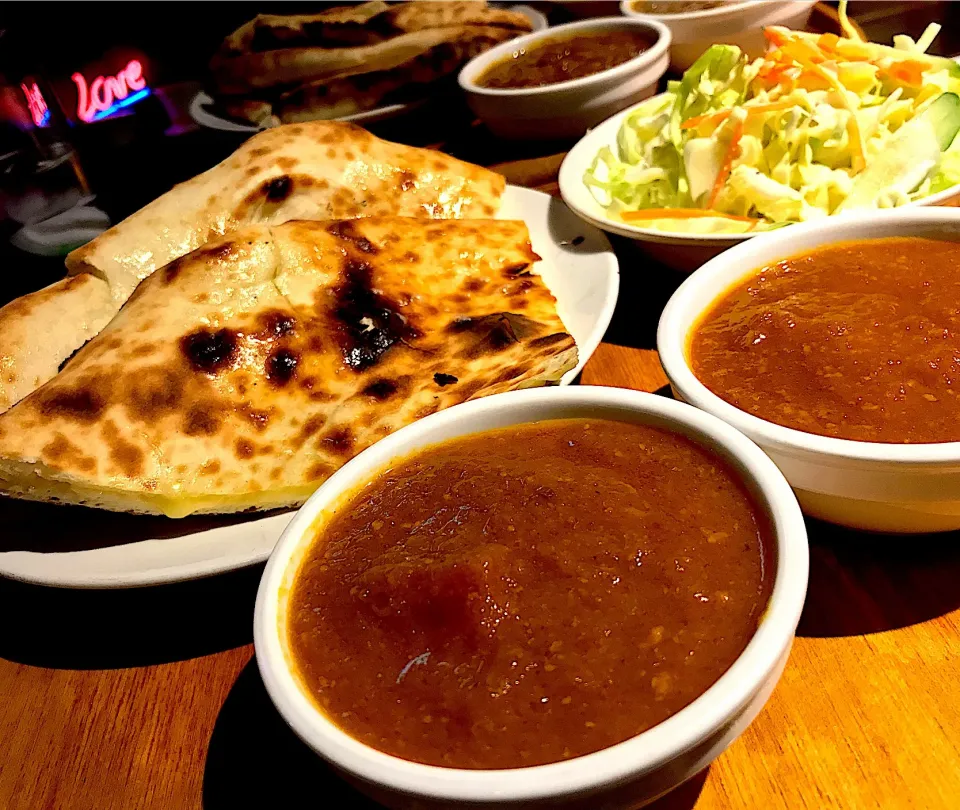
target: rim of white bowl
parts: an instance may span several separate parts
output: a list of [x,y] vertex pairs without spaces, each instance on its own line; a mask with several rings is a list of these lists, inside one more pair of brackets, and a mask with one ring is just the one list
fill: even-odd
[[[474,94],[496,97],[512,97],[534,95],[543,95],[588,87],[593,83],[627,76],[639,69],[653,65],[666,54],[670,46],[672,38],[669,28],[659,21],[620,16],[610,16],[577,21],[533,32],[507,41],[473,58],[463,67],[458,75],[458,83],[463,90]],[[657,37],[651,47],[623,63],[590,75],[561,82],[534,87],[512,88],[491,88],[478,85],[475,81],[488,67],[516,49],[541,40],[550,39],[567,32],[591,29],[600,30],[634,28],[654,32]]]
[[[307,744],[336,767],[380,788],[436,800],[459,802],[525,801],[593,792],[650,772],[694,747],[747,704],[760,685],[768,679],[792,641],[805,599],[809,560],[806,530],[794,493],[774,463],[746,436],[712,415],[664,397],[626,389],[582,386],[559,389],[528,389],[483,398],[434,414],[385,438],[345,465],[312,496],[286,529],[266,567],[257,596],[254,627],[257,661],[267,690],[283,718]],[[496,411],[555,404],[561,398],[578,407],[650,413],[654,421],[668,420],[731,463],[769,515],[776,557],[776,572],[766,612],[752,639],[730,668],[700,697],[665,721],[635,737],[605,749],[565,762],[505,770],[469,770],[439,767],[407,761],[376,750],[352,738],[327,719],[306,694],[286,661],[281,633],[280,592],[310,545],[306,533],[315,531],[317,516],[327,507],[396,458],[413,431],[423,437],[417,447],[430,446],[437,429]],[[529,414],[515,423],[530,422]]]
[[[862,238],[873,239],[888,236],[908,236],[895,225],[950,223],[960,229],[960,208],[903,208],[880,212],[876,211],[832,217],[765,234],[762,240],[733,247],[705,263],[680,285],[663,310],[657,332],[657,345],[663,367],[670,381],[685,401],[719,417],[747,435],[761,446],[796,455],[813,452],[836,460],[870,462],[892,462],[921,466],[960,463],[960,442],[900,444],[849,440],[809,433],[779,425],[748,413],[725,401],[702,383],[690,368],[687,349],[689,338],[700,319],[731,288],[769,264],[834,243]],[[691,300],[704,288],[717,288],[704,305],[695,307]],[[856,235],[876,226],[891,225],[890,233],[865,237]],[[791,248],[790,243],[812,234],[821,237],[801,248]],[[770,250],[785,243],[784,251],[773,256]]]
[[[592,193],[584,186],[582,176],[571,174],[574,163],[583,161],[583,155],[588,149],[592,150],[585,162],[589,163],[600,147],[615,142],[617,131],[627,117],[640,107],[667,94],[660,93],[618,112],[596,125],[577,141],[564,158],[558,174],[558,182],[562,199],[568,207],[584,220],[603,230],[643,241],[688,246],[729,248],[758,237],[763,237],[795,228],[806,223],[793,223],[774,230],[749,232],[737,234],[691,233],[645,228],[612,218],[597,204],[599,210],[593,211],[578,201],[583,194],[593,201]],[[913,210],[937,205],[960,195],[960,182],[941,191],[907,203],[890,211]],[[592,144],[596,130],[609,127],[614,133],[604,144]],[[818,224],[834,220],[836,214],[814,221]]]
[[621,0],[620,5],[621,12],[626,16],[648,18],[664,21],[674,20],[683,21],[703,19],[710,22],[713,18],[744,11],[756,9],[762,11],[773,5],[788,6],[793,4],[800,5],[815,5],[818,0],[737,0],[733,2],[727,2],[718,7],[674,14],[662,14],[642,12],[632,9],[631,5],[634,0]]

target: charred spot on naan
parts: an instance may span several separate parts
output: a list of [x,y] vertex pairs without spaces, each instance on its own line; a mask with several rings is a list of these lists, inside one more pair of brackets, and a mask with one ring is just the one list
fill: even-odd
[[82,383],[74,388],[66,388],[54,387],[41,390],[34,402],[41,415],[49,419],[59,418],[69,422],[94,423],[99,419],[107,404],[105,397],[92,385]]
[[255,452],[255,445],[249,440],[244,438],[240,438],[236,441],[234,450],[235,455],[238,459],[245,460],[252,458]]
[[407,343],[421,336],[420,332],[399,310],[399,305],[373,288],[372,281],[373,268],[368,262],[349,259],[345,263],[340,283],[334,290],[334,306],[332,314],[332,326],[345,364],[354,371],[361,372],[377,364],[384,353],[397,343]]
[[136,478],[142,475],[144,471],[144,452],[136,445],[126,440],[122,435],[120,430],[112,420],[106,420],[101,426],[100,433],[108,448],[110,461],[114,463],[114,468],[127,478]]
[[355,442],[355,438],[353,433],[349,426],[344,425],[333,429],[321,437],[318,446],[323,448],[337,456],[346,458],[351,457]]
[[214,436],[220,431],[222,424],[222,419],[218,410],[208,405],[197,404],[190,407],[181,426],[184,434],[188,436]]
[[268,382],[277,387],[282,387],[288,384],[296,373],[300,358],[299,353],[287,348],[278,348],[268,354],[265,365],[265,371]]
[[327,232],[340,240],[346,242],[349,246],[358,250],[362,253],[373,255],[379,253],[379,248],[373,244],[370,240],[358,232],[355,220],[339,220],[331,223],[327,228]]
[[57,432],[49,443],[42,448],[42,457],[46,464],[52,468],[65,471],[74,470],[82,472],[91,473],[95,471],[97,467],[96,459],[83,453],[80,448],[70,442],[63,433]]
[[233,330],[224,328],[217,330],[206,328],[200,328],[182,337],[180,343],[181,349],[189,364],[196,370],[214,374],[228,367],[232,364],[238,353],[238,334]]
[[397,393],[398,389],[397,383],[388,379],[378,379],[368,385],[361,391],[361,395],[369,397],[377,401],[385,401],[389,399]]

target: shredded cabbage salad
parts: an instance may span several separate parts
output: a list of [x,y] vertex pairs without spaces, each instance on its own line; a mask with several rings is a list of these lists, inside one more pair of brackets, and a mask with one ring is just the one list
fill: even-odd
[[716,45],[708,49],[678,81],[631,112],[618,131],[615,148],[603,147],[584,176],[585,185],[610,215],[643,227],[690,233],[747,233],[854,210],[896,207],[960,183],[960,67],[951,60],[925,54],[941,27],[932,23],[918,41],[898,35],[892,47],[865,42],[847,20],[844,2],[840,3],[844,36],[799,32],[776,26],[765,29],[768,48],[764,57],[750,61],[733,45]]

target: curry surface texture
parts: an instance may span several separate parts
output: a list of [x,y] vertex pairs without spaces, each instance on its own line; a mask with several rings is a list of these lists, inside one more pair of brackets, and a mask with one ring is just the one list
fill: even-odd
[[790,428],[838,438],[889,443],[928,443],[960,440],[960,404],[957,391],[960,380],[960,243],[909,237],[839,243],[771,265],[727,292],[695,328],[688,352],[694,373],[711,391],[743,411]]
[[652,46],[653,40],[649,34],[632,30],[585,33],[553,38],[532,44],[527,48],[519,48],[509,57],[492,65],[476,80],[480,86],[498,89],[537,87],[563,82],[592,75],[619,65],[641,54]]
[[469,769],[512,768],[565,760],[621,742],[668,718],[711,686],[741,653],[754,632],[769,597],[771,573],[763,569],[769,544],[766,520],[725,464],[687,439],[656,428],[609,421],[559,420],[514,427],[452,440],[396,463],[351,497],[322,530],[294,578],[286,628],[299,676],[321,709],[344,731],[366,744],[408,760]]

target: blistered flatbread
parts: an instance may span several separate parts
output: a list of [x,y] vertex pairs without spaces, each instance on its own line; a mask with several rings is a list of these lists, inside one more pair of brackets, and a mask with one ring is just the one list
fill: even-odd
[[315,46],[294,47],[215,58],[211,63],[211,69],[218,92],[225,95],[248,93],[359,74],[397,69],[420,57],[440,59],[453,51],[460,55],[459,63],[517,35],[517,30],[501,27],[467,25],[425,29],[399,35],[372,45],[343,48],[331,48]]
[[379,217],[322,223],[301,221],[242,229],[168,265],[145,280],[107,328],[76,355],[55,378],[0,417],[0,492],[22,498],[87,505],[122,511],[179,515],[268,509],[299,504],[344,461],[383,436],[416,419],[465,400],[512,389],[555,382],[576,363],[576,346],[557,314],[555,300],[534,270],[536,261],[524,223],[498,220],[456,221]]
[[512,28],[518,33],[531,30],[530,20],[519,12],[490,7],[481,0],[446,0],[442,2],[412,2],[389,5],[378,0],[349,7],[336,7],[314,14],[291,14],[287,15],[261,14],[238,29],[226,38],[220,50],[222,56],[295,47],[350,47],[375,44],[398,34],[431,28],[473,25]]
[[78,347],[97,334],[112,318],[117,308],[104,281],[87,273],[65,279],[36,292],[25,295],[0,308],[0,412],[4,411],[56,374],[62,362],[69,358]]
[[0,309],[0,413],[51,377],[61,364],[109,321],[141,280],[161,266],[234,229],[255,223],[278,224],[291,219],[322,219],[382,215],[437,217],[491,217],[497,210],[505,182],[500,175],[440,153],[386,142],[351,124],[318,121],[287,127],[278,127],[252,137],[226,161],[175,188],[66,257],[67,270],[75,277],[24,297]]
[[163,265],[234,229],[253,223],[278,224],[293,219],[327,219],[390,214],[441,218],[491,216],[496,212],[505,183],[501,175],[433,151],[386,142],[351,124],[318,121],[270,129],[249,139],[231,157],[206,172],[178,186],[66,257],[71,274],[87,272],[107,280],[115,301],[123,303],[140,281]]

